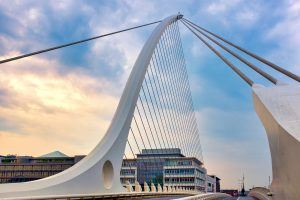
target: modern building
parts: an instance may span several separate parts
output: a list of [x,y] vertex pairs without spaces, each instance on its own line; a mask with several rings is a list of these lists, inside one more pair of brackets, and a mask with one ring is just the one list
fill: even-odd
[[214,175],[212,175],[216,177],[216,192],[220,192],[221,190],[221,182],[220,184],[221,180],[219,177],[218,177]]
[[216,192],[216,179],[214,178],[209,175],[207,175],[206,180],[207,188],[206,186],[206,191],[209,192]]
[[220,181],[221,179],[214,175],[207,175],[206,179],[207,187],[207,192],[220,192]]
[[[124,159],[123,164],[121,170],[121,181],[125,186],[126,180],[127,180],[133,183],[136,179],[142,186],[146,181],[148,184],[152,183],[156,184],[158,183],[162,186],[182,187],[188,189],[194,189],[205,192],[206,188],[206,169],[203,167],[203,163],[194,157],[186,157],[181,154],[181,150],[177,148],[170,149],[143,149],[141,154],[137,154],[137,159]],[[136,175],[136,177],[132,176]]]
[[134,184],[137,179],[137,168],[136,159],[126,159],[126,161],[123,160],[121,169],[120,174],[120,180],[123,185],[126,185],[126,181],[128,181],[131,183],[129,184]]
[[12,155],[4,156],[0,156],[0,183],[8,183],[23,182],[35,180],[47,177],[53,175],[62,171],[72,166],[85,156],[80,156],[70,157],[58,151],[56,151],[39,157],[25,156],[18,156]]
[[[150,183],[159,184],[162,186],[180,187],[188,189],[195,189],[199,191],[218,191],[219,185],[219,178],[215,176],[207,176],[207,173],[201,161],[194,157],[185,157],[179,148],[173,148],[169,149],[143,149],[141,153],[136,155],[136,159],[124,159],[122,165],[120,173],[120,180],[124,187],[128,180],[133,185],[137,180],[142,186],[146,181],[150,186]],[[4,156],[0,156],[0,183],[8,183],[32,181],[50,176],[60,172],[72,166],[83,158],[83,155],[70,157],[58,151],[56,151],[39,157],[25,156],[18,156],[12,155]]]

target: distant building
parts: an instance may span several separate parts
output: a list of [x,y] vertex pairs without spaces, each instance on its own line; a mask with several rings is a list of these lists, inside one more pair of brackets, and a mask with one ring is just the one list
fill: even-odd
[[220,181],[221,179],[220,178],[216,176],[216,192],[220,192],[221,190],[221,186]]
[[214,175],[207,175],[206,184],[207,182],[207,192],[220,192],[220,181],[221,179]]
[[2,159],[3,159],[7,156],[4,156],[0,155],[0,165],[2,163]]
[[216,192],[216,179],[214,178],[209,175],[207,175],[206,180],[207,186],[206,191],[209,192]]
[[120,174],[120,180],[122,184],[122,185],[126,185],[126,181],[128,181],[132,184],[134,184],[137,179],[137,170],[136,159],[125,159],[127,160],[123,160],[121,169]]
[[165,186],[182,187],[188,189],[195,189],[201,191],[205,191],[206,187],[205,183],[206,181],[206,170],[203,166],[203,163],[197,159],[193,157],[186,157],[182,155],[180,149],[176,148],[170,149],[143,149],[141,154],[137,154],[137,159],[124,159],[123,164],[121,170],[121,181],[124,185],[128,179],[132,184],[136,179],[142,186],[146,180],[149,185],[151,182],[155,184],[159,183]]
[[[167,186],[180,187],[188,189],[195,189],[199,191],[218,191],[219,186],[219,178],[215,176],[206,176],[207,173],[201,161],[194,157],[185,157],[179,148],[173,148],[169,149],[143,149],[141,153],[136,155],[136,159],[124,159],[121,167],[120,176],[121,183],[125,186],[127,180],[133,185],[137,180],[142,186],[146,180],[148,184],[153,183],[155,184],[160,183],[161,186]],[[0,156],[0,183],[10,183],[31,181],[47,177],[58,173],[72,166],[81,160],[84,156],[78,156],[70,157],[58,151],[56,151],[39,157],[25,156],[18,156],[12,155],[4,156]],[[213,185],[208,185],[207,182],[213,183]]]
[[56,151],[39,157],[25,156],[18,156],[12,155],[4,156],[0,156],[0,183],[10,183],[23,182],[35,180],[47,177],[53,175],[62,171],[72,166],[85,156],[80,156],[70,157],[58,151]]
[[238,190],[234,189],[225,189],[220,191],[223,193],[225,193],[230,195],[234,197],[238,197],[239,195]]

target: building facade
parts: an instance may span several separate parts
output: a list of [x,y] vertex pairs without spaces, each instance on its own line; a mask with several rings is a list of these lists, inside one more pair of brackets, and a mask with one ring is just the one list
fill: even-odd
[[[186,157],[181,154],[181,150],[177,148],[173,148],[171,149],[143,149],[141,154],[137,154],[135,159],[124,159],[122,165],[120,173],[120,181],[125,186],[128,180],[133,186],[136,180],[143,186],[145,182],[157,185],[159,183],[162,187],[165,186],[179,187],[187,189],[191,189],[206,192],[219,191],[218,189],[220,186],[219,178],[215,176],[208,176],[202,162],[193,157]],[[6,156],[0,156],[0,183],[10,183],[31,181],[47,177],[58,173],[72,166],[81,160],[85,156],[78,156],[70,157],[57,151],[39,157],[10,155]]]
[[58,173],[72,166],[85,156],[81,156],[69,157],[57,151],[46,155],[38,157],[26,156],[18,156],[12,155],[4,156],[0,156],[0,183],[10,183],[23,182],[35,180],[47,177]]
[[220,192],[220,181],[221,179],[215,175],[207,175],[206,181],[207,183],[207,192]]
[[[182,155],[180,149],[176,148],[170,149],[143,149],[141,154],[137,154],[137,159],[124,159],[123,164],[121,170],[121,181],[125,186],[126,180],[129,180],[132,184],[135,179],[142,185],[146,182],[149,184],[152,183],[156,184],[158,183],[162,186],[182,187],[188,189],[194,189],[205,192],[206,190],[206,170],[203,166],[203,163],[197,159],[193,157],[186,157]],[[133,174],[137,174],[135,178],[133,178]],[[128,171],[130,171],[130,175],[128,175]],[[127,177],[123,176],[127,173]]]
[[137,167],[136,160],[134,159],[126,159],[126,161],[123,160],[121,169],[120,174],[120,180],[123,186],[127,184],[126,181],[129,181],[130,184],[134,184],[137,179]]
[[207,175],[206,180],[206,185],[207,183],[206,187],[206,191],[209,192],[216,192],[216,182],[215,178],[214,178],[209,175]]
[[181,157],[177,158],[170,158],[166,160],[166,163],[164,167],[164,186],[183,187],[181,188],[196,190],[205,192],[206,188],[206,184],[205,186],[206,178],[206,170],[202,165],[202,164],[198,159],[191,157]]

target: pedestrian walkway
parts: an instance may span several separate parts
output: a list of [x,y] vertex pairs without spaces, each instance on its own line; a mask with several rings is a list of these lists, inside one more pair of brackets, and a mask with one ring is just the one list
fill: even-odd
[[225,200],[254,200],[254,198],[250,197],[232,197],[224,199]]

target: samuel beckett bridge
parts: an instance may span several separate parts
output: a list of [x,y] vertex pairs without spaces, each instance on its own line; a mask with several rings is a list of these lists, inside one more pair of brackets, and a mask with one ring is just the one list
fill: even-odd
[[[202,199],[230,199],[228,194],[213,192],[205,192],[205,183],[203,162],[198,129],[195,116],[178,24],[182,23],[203,43],[252,88],[255,110],[264,125],[268,138],[272,161],[273,179],[270,189],[262,188],[253,188],[248,195],[258,199],[291,200],[300,199],[299,180],[300,154],[300,77],[265,59],[184,18],[180,14],[168,17],[163,20],[126,29],[103,35],[3,60],[1,64],[30,56],[100,38],[126,31],[154,24],[158,24],[144,45],[134,65],[111,123],[105,135],[95,148],[84,158],[72,167],[58,174],[39,180],[21,183],[0,184],[0,199],[94,199],[161,198]],[[213,46],[217,45],[221,48],[275,85],[268,87],[257,84],[226,58]],[[241,52],[251,57],[296,81],[293,85],[282,82],[259,68],[236,52]],[[140,168],[144,171],[151,172],[149,176],[142,176],[141,180],[131,179],[130,173],[135,171],[139,162],[144,163]],[[177,162],[176,152],[182,157],[186,156],[193,159],[186,161]],[[156,170],[162,170],[170,175],[163,178],[156,175]],[[178,165],[185,169],[179,177],[175,175]],[[127,170],[120,173],[122,168]]]

